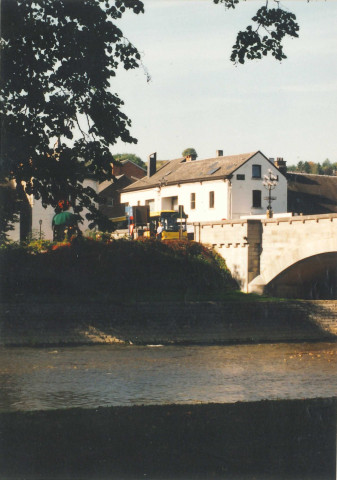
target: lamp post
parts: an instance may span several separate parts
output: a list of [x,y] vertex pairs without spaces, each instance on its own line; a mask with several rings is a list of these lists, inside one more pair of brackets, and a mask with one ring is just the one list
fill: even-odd
[[276,186],[278,182],[278,177],[273,174],[271,169],[268,169],[268,173],[264,175],[263,179],[263,183],[264,187],[268,190],[268,197],[264,197],[265,200],[268,200],[268,205],[266,214],[268,218],[272,218],[273,214],[272,208],[271,205],[272,200],[274,200],[277,198],[271,196],[271,192]]
[[40,219],[39,222],[39,238],[41,241],[42,233],[42,229],[41,231],[42,223],[42,219]]

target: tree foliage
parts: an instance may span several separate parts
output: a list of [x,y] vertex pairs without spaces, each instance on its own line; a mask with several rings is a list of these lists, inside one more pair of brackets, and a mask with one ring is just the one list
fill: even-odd
[[2,145],[0,169],[0,180],[15,180],[17,185],[25,185],[26,192],[41,200],[44,206],[51,205],[55,207],[60,199],[72,199],[74,209],[79,215],[85,206],[90,212],[86,217],[92,220],[99,215],[92,201],[98,200],[93,189],[83,186],[83,181],[89,177],[102,181],[111,178],[111,165],[113,158],[110,149],[119,139],[128,143],[136,143],[129,130],[130,120],[121,110],[124,102],[108,88],[118,68],[133,69],[140,65],[140,53],[125,37],[116,24],[126,10],[131,10],[136,14],[143,12],[143,3],[138,0],[2,0],[1,6],[2,28],[1,83]]
[[190,147],[183,150],[185,151],[182,152],[182,156],[185,157],[189,156],[190,155],[197,157],[198,156],[196,150],[194,148]]
[[[279,1],[273,0],[277,5],[275,9],[269,6],[269,0],[266,0],[265,5],[258,9],[255,16],[252,18],[254,25],[247,26],[246,30],[238,32],[236,42],[233,46],[231,57],[231,61],[236,64],[239,63],[243,64],[246,60],[261,59],[270,52],[278,61],[287,58],[283,50],[282,40],[287,36],[294,37],[298,37],[299,28],[295,15],[287,10],[280,8]],[[224,4],[226,8],[235,8],[240,0],[213,0],[215,4]]]
[[[24,187],[27,193],[42,201],[43,206],[51,205],[55,207],[60,199],[71,199],[75,212],[80,215],[84,208],[89,209],[88,220],[102,221],[94,203],[98,199],[93,189],[82,185],[87,177],[102,181],[111,178],[111,164],[114,160],[110,148],[119,140],[128,143],[136,143],[129,130],[131,122],[123,111],[123,100],[110,89],[118,68],[135,69],[142,63],[138,49],[128,41],[115,23],[129,10],[137,14],[144,12],[143,2],[139,0],[1,0],[2,31],[1,42],[1,140],[0,181],[15,181],[20,191]],[[230,59],[235,63],[243,63],[247,60],[261,58],[269,53],[279,60],[286,58],[283,51],[282,42],[285,36],[296,37],[299,28],[293,14],[280,8],[277,1],[277,8],[271,8],[267,0],[252,19],[255,25],[239,32]],[[216,4],[223,4],[228,8],[235,8],[240,0],[212,0]]]
[[114,154],[114,159],[117,161],[129,160],[136,164],[137,165],[145,169],[146,169],[146,165],[144,161],[138,156],[134,155],[136,154],[131,154],[125,153],[121,154],[117,153],[119,154]]
[[313,162],[307,162],[299,161],[296,166],[289,166],[287,171],[293,172],[306,173],[310,174],[323,175],[337,175],[337,162],[332,163],[328,158],[322,164]]
[[13,221],[16,222],[19,220],[20,204],[17,192],[10,184],[0,185],[0,243],[5,242],[7,237],[7,232],[14,230]]

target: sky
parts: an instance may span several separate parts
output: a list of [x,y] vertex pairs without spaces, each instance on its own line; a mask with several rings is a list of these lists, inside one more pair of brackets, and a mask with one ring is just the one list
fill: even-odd
[[267,157],[283,157],[289,166],[304,161],[323,162],[327,157],[333,162],[337,162],[337,36],[336,32],[337,0],[285,1],[279,4],[296,14],[300,27],[299,38],[285,41],[286,60],[279,62],[270,57],[236,66],[229,59],[237,32],[252,23],[251,19],[264,2],[256,0],[243,1],[233,10],[226,10],[223,5],[216,5],[210,0],[145,0],[145,13],[138,15],[129,12],[119,24],[124,34],[142,52],[142,61],[152,80],[148,82],[143,68],[126,72],[121,69],[111,84],[112,91],[120,96],[125,103],[123,110],[132,121],[131,134],[139,140],[137,146],[119,142],[114,146],[113,153],[134,153],[146,161],[150,153],[157,152],[158,159],[167,160],[179,157],[186,147],[196,148],[199,159],[214,157],[216,150],[223,149],[224,156],[261,150]]

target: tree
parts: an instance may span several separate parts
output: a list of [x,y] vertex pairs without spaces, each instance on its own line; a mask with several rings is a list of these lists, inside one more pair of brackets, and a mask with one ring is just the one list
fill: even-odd
[[[1,36],[1,95],[3,99],[0,109],[2,115],[1,140],[0,181],[15,180],[18,190],[24,188],[44,205],[56,206],[60,200],[71,199],[75,212],[80,215],[84,208],[89,209],[88,220],[103,221],[93,203],[98,199],[93,189],[83,186],[83,180],[89,176],[99,181],[110,179],[113,159],[111,148],[119,138],[125,143],[136,143],[129,130],[131,122],[121,110],[124,102],[108,88],[120,65],[128,70],[141,66],[141,57],[135,46],[128,41],[115,23],[128,9],[137,14],[144,12],[143,2],[139,0],[1,0],[2,31]],[[270,8],[267,0],[265,5],[259,9],[253,19],[256,24],[239,33],[230,59],[235,63],[243,63],[247,59],[261,58],[270,52],[278,60],[285,58],[281,42],[286,35],[297,37],[298,26],[294,14],[279,8]],[[217,4],[223,4],[228,8],[234,8],[240,0],[212,0]]]
[[6,240],[7,232],[14,230],[13,222],[17,222],[19,219],[20,208],[20,204],[18,196],[16,190],[9,183],[4,185],[0,185],[0,242],[2,243]]
[[313,162],[312,161],[306,162],[299,161],[297,165],[289,166],[288,169],[289,172],[296,172],[313,174],[320,175],[335,175],[337,168],[337,162],[331,163],[329,159],[326,159],[322,164]]
[[198,156],[196,150],[194,148],[190,147],[191,148],[187,148],[182,152],[182,156],[185,157],[191,155],[196,157]]
[[[283,50],[282,42],[285,36],[298,37],[299,27],[294,14],[281,8],[278,0],[273,1],[277,4],[277,8],[270,8],[269,4],[269,0],[266,0],[265,5],[260,8],[252,19],[256,26],[249,25],[245,31],[240,31],[237,36],[231,55],[231,61],[236,64],[239,63],[243,64],[246,60],[261,59],[270,52],[278,61],[287,58]],[[212,0],[216,4],[224,4],[226,8],[235,8],[240,0]]]
[[144,161],[139,157],[134,154],[131,154],[126,153],[122,154],[114,154],[114,159],[117,161],[129,160],[143,168],[146,169],[146,165]]
[[27,194],[33,194],[36,199],[41,199],[43,206],[51,205],[55,207],[61,199],[71,199],[75,213],[80,214],[85,206],[89,210],[88,219],[100,221],[99,213],[92,202],[98,200],[93,188],[83,187],[83,181],[89,177],[102,181],[112,177],[111,166],[113,159],[110,149],[118,139],[128,143],[137,143],[128,130],[132,123],[121,110],[123,101],[109,90],[110,83],[120,65],[129,70],[140,66],[140,55],[137,50],[124,36],[114,22],[128,9],[137,14],[143,11],[143,3],[138,0],[118,0],[112,1],[92,0],[2,0],[1,6],[2,30],[2,57],[1,95],[3,99],[0,109],[2,115],[0,181],[15,181],[19,190],[23,185]]
[[333,163],[332,165],[329,159],[327,159],[323,162],[322,167],[323,174],[328,175],[333,175],[333,173],[335,169]]

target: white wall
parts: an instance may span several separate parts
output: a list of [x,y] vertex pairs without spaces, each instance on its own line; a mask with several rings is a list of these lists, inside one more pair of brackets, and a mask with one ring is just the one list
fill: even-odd
[[[262,185],[263,176],[268,173],[269,168],[274,175],[278,176],[279,181],[276,187],[272,192],[272,197],[277,197],[272,202],[272,210],[276,213],[287,212],[287,180],[279,171],[276,167],[269,162],[264,156],[259,153],[234,172],[233,177],[231,181],[232,185],[232,194],[231,217],[233,219],[239,218],[245,215],[261,215],[266,213],[268,201],[263,198],[268,196],[268,190]],[[252,208],[252,190],[261,190],[261,208]],[[261,179],[252,178],[252,164],[261,165]],[[245,180],[237,180],[237,174],[245,176]]]
[[[169,209],[170,197],[178,197],[178,205],[183,205],[185,212],[188,216],[188,222],[199,222],[235,219],[245,215],[262,215],[266,213],[268,201],[263,198],[268,196],[268,191],[262,184],[263,176],[271,169],[273,174],[279,177],[279,181],[276,187],[272,192],[272,196],[277,198],[272,203],[273,213],[282,213],[287,212],[287,183],[286,179],[273,164],[268,161],[262,154],[257,153],[252,159],[235,171],[231,180],[217,180],[198,182],[184,183],[180,185],[165,186],[131,192],[121,193],[121,202],[134,206],[138,204],[145,205],[146,200],[155,199],[153,210]],[[261,190],[261,208],[253,208],[253,190]],[[261,178],[252,178],[252,164],[261,166]],[[209,207],[209,191],[214,191],[214,208]],[[195,193],[196,199],[195,209],[191,209],[191,193]],[[244,180],[237,180],[237,174],[246,176]]]
[[[41,200],[31,199],[32,207],[32,232],[36,238],[38,238],[40,225],[39,224],[39,220],[42,220],[41,230],[43,233],[43,238],[47,240],[53,240],[52,221],[55,214],[55,211],[53,207],[49,206],[47,208],[43,208]],[[89,229],[89,221],[85,218],[85,214],[89,212],[85,208],[81,213],[84,222],[79,224],[79,228],[84,232]],[[89,186],[97,192],[98,185],[96,181],[92,180],[85,180],[83,183],[84,188]]]
[[20,240],[20,224],[19,222],[15,222],[11,224],[13,226],[13,230],[11,230],[7,232],[6,233],[8,239],[15,242],[19,242]]
[[121,193],[121,203],[125,203],[131,206],[137,206],[139,201],[139,205],[147,205],[146,201],[153,200],[154,204],[151,210],[157,211],[161,209],[161,197],[159,188],[152,188],[150,189],[131,192]]
[[[154,210],[170,209],[170,198],[174,197],[178,197],[178,201],[177,205],[183,205],[185,213],[188,215],[188,222],[209,221],[223,219],[227,218],[228,198],[228,182],[220,180],[200,182],[186,183],[180,185],[166,186],[132,192],[126,192],[121,194],[121,202],[134,206],[140,202],[140,205],[146,205],[146,200],[155,199]],[[209,192],[214,191],[214,208],[209,208]],[[191,209],[191,193],[195,193],[195,209]]]
[[32,234],[34,238],[39,238],[39,228],[40,230],[39,220],[42,220],[41,229],[42,234],[43,232],[43,238],[47,240],[53,240],[52,224],[52,220],[55,213],[54,209],[50,206],[44,208],[40,199],[39,200],[33,199],[32,202]]

